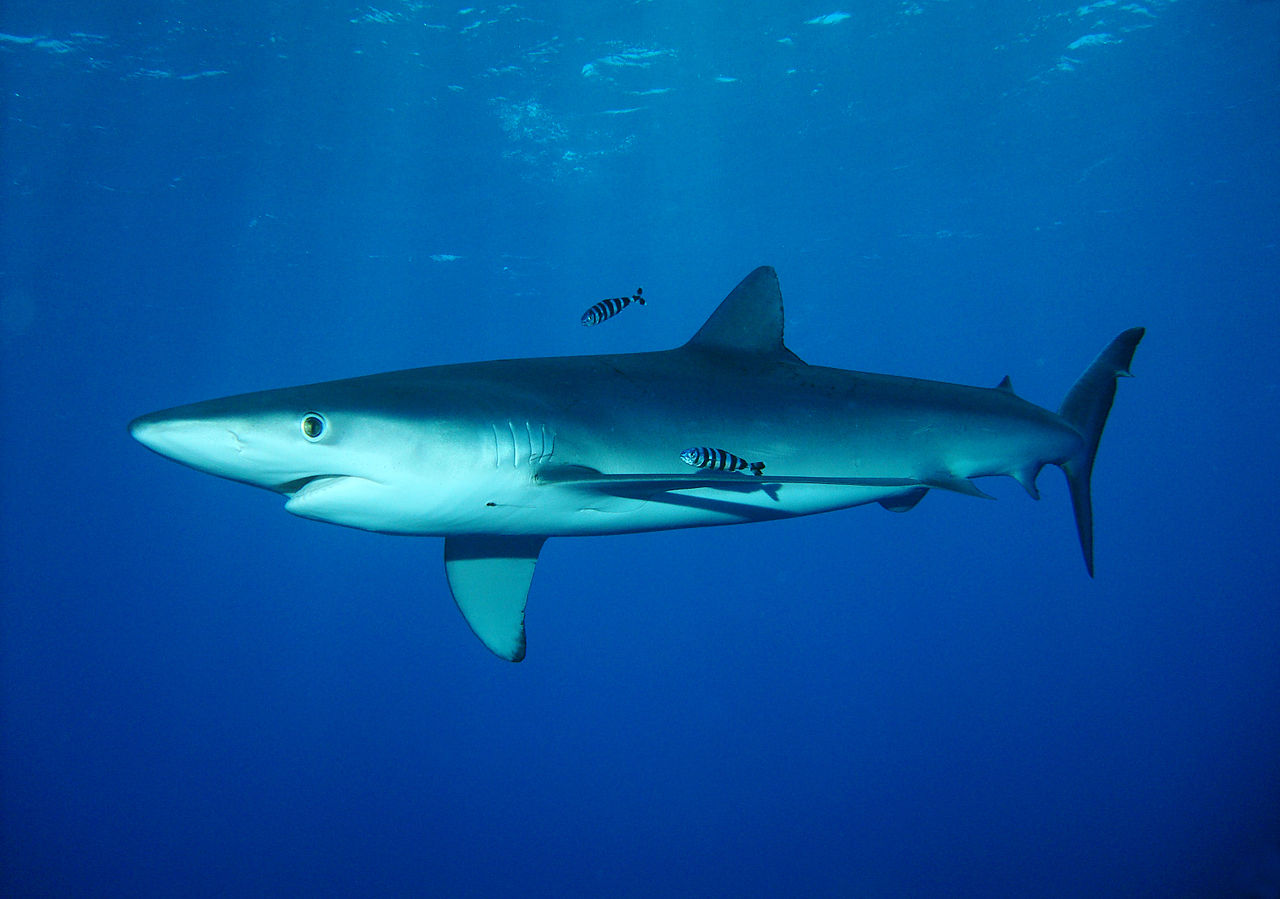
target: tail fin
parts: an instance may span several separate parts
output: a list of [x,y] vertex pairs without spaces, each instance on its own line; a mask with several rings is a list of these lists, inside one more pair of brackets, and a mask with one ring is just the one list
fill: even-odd
[[1130,376],[1129,367],[1136,348],[1145,333],[1145,328],[1132,328],[1122,333],[1108,345],[1073,386],[1059,409],[1059,414],[1077,429],[1085,440],[1078,454],[1060,464],[1067,478],[1078,533],[1087,569],[1091,577],[1094,573],[1091,492],[1091,474],[1101,435],[1114,400],[1117,378]]

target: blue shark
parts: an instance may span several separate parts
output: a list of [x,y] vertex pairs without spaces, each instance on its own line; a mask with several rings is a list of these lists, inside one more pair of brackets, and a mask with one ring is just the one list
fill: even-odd
[[[782,296],[775,270],[761,266],[739,283],[688,342],[675,349],[627,354],[512,359],[427,367],[220,398],[144,415],[130,423],[131,435],[152,450],[192,468],[282,494],[287,512],[306,518],[382,533],[444,537],[444,572],[454,600],[473,632],[497,657],[518,662],[526,655],[525,610],[536,561],[546,539],[747,523],[807,515],[873,503],[895,512],[910,511],[932,489],[984,497],[976,478],[1010,476],[1038,500],[1037,476],[1046,464],[1065,472],[1087,571],[1093,576],[1091,470],[1120,376],[1126,376],[1144,329],[1127,329],[1101,351],[1054,412],[1017,397],[1008,378],[988,388],[807,365],[784,345]],[[711,447],[760,464],[760,472],[694,469],[680,457],[690,447]]]

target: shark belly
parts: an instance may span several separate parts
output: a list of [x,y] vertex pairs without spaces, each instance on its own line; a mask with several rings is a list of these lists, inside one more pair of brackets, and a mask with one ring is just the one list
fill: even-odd
[[740,524],[807,515],[890,499],[906,492],[904,488],[872,488],[856,486],[769,485],[766,478],[760,488],[748,494],[716,488],[697,487],[688,489],[656,490],[647,495],[618,496],[567,486],[534,486],[529,489],[508,494],[476,517],[466,532],[514,535],[587,536]]

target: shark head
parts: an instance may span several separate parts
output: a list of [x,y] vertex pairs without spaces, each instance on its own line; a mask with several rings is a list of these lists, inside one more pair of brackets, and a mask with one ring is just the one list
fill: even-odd
[[429,410],[409,421],[401,408],[370,401],[380,393],[376,389],[361,390],[360,379],[349,382],[281,389],[211,400],[144,415],[128,425],[133,437],[155,452],[200,471],[270,490],[286,497],[285,509],[298,516],[359,528],[389,532],[420,533],[447,524],[472,479],[467,477],[479,455],[476,437],[446,420],[431,428]]

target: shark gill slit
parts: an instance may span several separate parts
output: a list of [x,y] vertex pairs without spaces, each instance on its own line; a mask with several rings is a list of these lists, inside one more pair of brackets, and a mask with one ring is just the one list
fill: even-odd
[[527,423],[531,436],[530,447],[530,464],[542,464],[547,462],[551,457],[554,451],[554,430],[548,428],[545,423],[540,423],[538,435],[539,441],[536,451],[533,447],[532,436],[532,425]]
[[517,433],[514,425],[512,421],[508,419],[507,424],[511,435],[512,445],[512,458],[513,468],[519,469],[519,455]]

